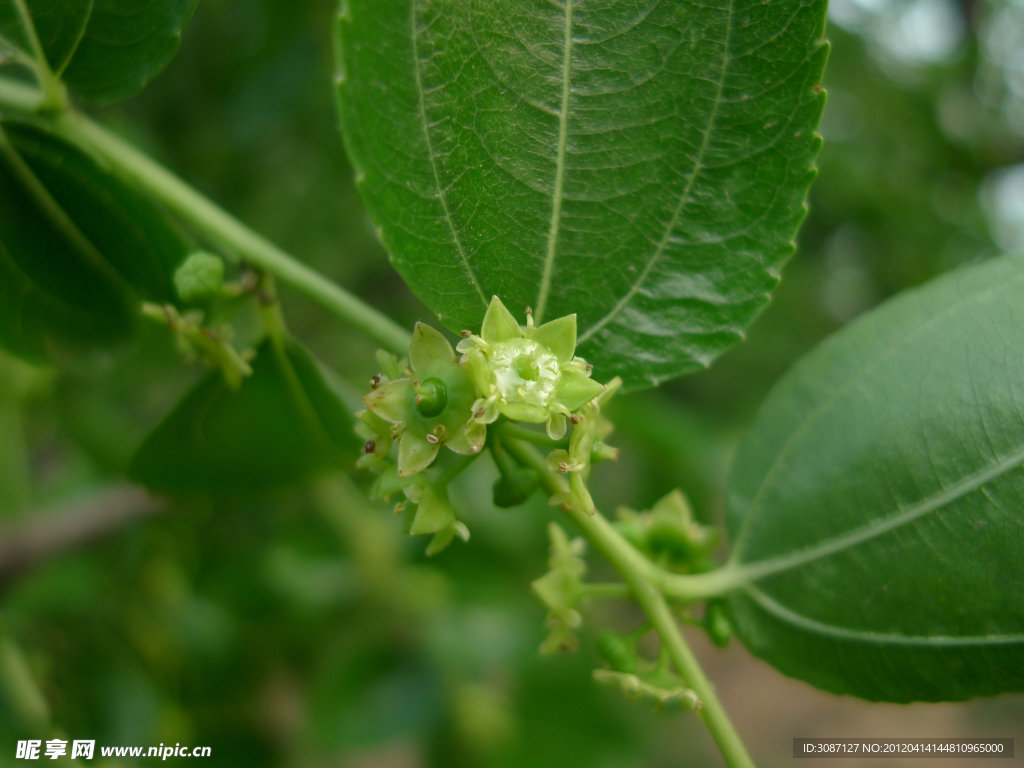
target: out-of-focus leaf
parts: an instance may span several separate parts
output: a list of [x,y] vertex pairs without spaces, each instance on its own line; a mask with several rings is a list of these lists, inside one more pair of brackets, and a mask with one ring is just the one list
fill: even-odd
[[212,372],[190,392],[144,442],[130,465],[129,476],[148,487],[178,493],[241,492],[289,483],[336,466],[359,449],[351,416],[313,356],[295,341],[289,340],[281,351],[267,340],[260,346],[253,364],[253,374],[243,380],[240,390],[229,389],[219,372]]
[[571,313],[578,315],[580,354],[596,366],[601,380],[620,375],[629,389],[646,386],[702,367],[742,338],[744,329],[764,305],[793,246],[820,141],[814,133],[825,98],[818,86],[828,51],[822,39],[826,4],[818,0],[754,1],[706,5],[627,0],[598,3],[503,0],[484,4],[403,0],[343,1],[337,27],[341,123],[360,189],[395,266],[416,293],[454,330],[478,327],[492,293],[517,313],[531,305],[537,323]]
[[134,300],[138,297],[161,302],[174,300],[172,273],[187,251],[183,235],[156,207],[88,157],[51,134],[27,124],[5,123],[0,131],[0,343],[22,357],[39,360],[58,355],[69,347],[108,342],[127,335],[134,322]]
[[1024,258],[1016,255],[960,270],[892,300],[834,336],[796,366],[773,391],[739,451],[729,481],[729,530],[735,544],[731,564],[748,578],[729,600],[736,633],[755,654],[783,671],[826,689],[879,701],[954,700],[1024,689],[1024,580],[1019,578],[1024,557],[1024,422],[1020,403],[1024,366]]
[[[29,15],[50,69],[66,83],[72,94],[93,102],[109,103],[133,96],[163,69],[179,48],[181,30],[192,15],[199,0],[25,0]],[[35,57],[33,46],[13,0],[0,0],[0,36],[31,58]]]

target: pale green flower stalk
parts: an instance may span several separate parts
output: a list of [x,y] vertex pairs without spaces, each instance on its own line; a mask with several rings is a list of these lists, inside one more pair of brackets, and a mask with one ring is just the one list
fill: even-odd
[[602,405],[610,399],[623,383],[617,376],[603,388],[599,395],[583,405],[573,419],[574,427],[567,450],[557,449],[548,454],[547,461],[548,467],[553,471],[569,475],[570,491],[552,496],[550,502],[564,507],[571,505],[592,516],[596,509],[586,484],[593,462],[605,459],[617,459],[618,450],[606,445],[604,441],[613,429],[613,425],[599,413]]

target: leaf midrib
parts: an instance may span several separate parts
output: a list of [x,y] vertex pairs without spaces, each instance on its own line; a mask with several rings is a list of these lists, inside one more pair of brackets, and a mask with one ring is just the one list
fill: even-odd
[[556,159],[556,170],[552,206],[552,214],[548,237],[546,257],[535,312],[535,322],[539,324],[543,322],[552,276],[561,218],[561,210],[563,198],[566,148],[568,132],[568,117],[571,95],[572,23],[573,0],[565,0],[565,12],[562,75],[562,97],[559,118],[559,132]]
[[612,321],[629,303],[644,284],[655,265],[659,262],[665,251],[687,203],[697,179],[703,168],[703,163],[722,100],[724,85],[731,59],[730,48],[735,0],[729,0],[723,49],[722,64],[716,88],[716,94],[694,165],[671,217],[655,250],[636,280],[608,313],[581,333],[578,339],[578,344],[582,344]]

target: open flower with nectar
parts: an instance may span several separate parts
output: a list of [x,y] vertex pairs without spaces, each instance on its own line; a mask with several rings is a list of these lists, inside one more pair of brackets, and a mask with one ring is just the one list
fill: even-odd
[[535,328],[531,311],[527,309],[527,325],[522,328],[498,297],[494,295],[487,309],[479,336],[463,332],[464,338],[456,348],[463,353],[462,359],[469,369],[481,396],[473,405],[473,419],[480,424],[492,423],[501,414],[514,421],[545,424],[548,435],[554,440],[564,436],[569,416],[600,393],[604,386],[590,378],[591,367],[582,359],[574,356],[577,337],[576,315],[567,315]]

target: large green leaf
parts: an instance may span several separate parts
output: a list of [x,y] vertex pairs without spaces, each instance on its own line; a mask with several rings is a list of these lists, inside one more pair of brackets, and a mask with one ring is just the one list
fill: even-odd
[[824,0],[728,0],[698,4],[664,0],[343,0],[337,26],[340,112],[343,131],[364,200],[399,273],[450,329],[477,328],[492,293],[520,315],[529,304],[538,322],[577,312],[582,355],[595,365],[600,379],[622,376],[628,388],[648,385],[701,367],[742,338],[744,329],[766,302],[793,245],[820,140],[814,133],[825,98],[818,85],[826,57]]
[[[89,101],[107,103],[124,99],[136,94],[163,69],[178,49],[181,30],[194,12],[198,0],[24,0],[25,6],[50,69],[62,78],[72,93]],[[0,38],[32,60],[37,55],[31,36],[18,9],[18,0],[0,0]]]
[[143,443],[129,468],[129,477],[152,488],[178,493],[245,492],[291,482],[335,466],[357,451],[359,443],[354,433],[352,418],[327,377],[307,350],[291,339],[281,351],[268,341],[262,344],[253,365],[253,372],[237,391],[229,389],[219,371],[210,372],[176,407]]
[[730,568],[745,586],[731,595],[731,610],[738,634],[754,653],[783,671],[826,689],[878,700],[957,700],[977,695],[1024,690],[1024,352],[1024,258],[1015,255],[961,270],[891,301],[844,329],[798,364],[775,388],[737,454],[729,482],[729,530],[735,544]]
[[161,211],[83,153],[43,130],[30,125],[7,122],[0,126],[0,343],[21,356],[38,360],[58,355],[67,348],[112,341],[130,332],[134,319],[136,296],[161,302],[173,300],[173,273],[188,249],[183,236]]

